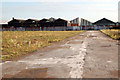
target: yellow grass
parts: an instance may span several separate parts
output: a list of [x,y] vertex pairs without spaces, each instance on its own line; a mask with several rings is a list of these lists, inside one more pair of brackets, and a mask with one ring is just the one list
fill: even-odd
[[84,32],[82,31],[4,31],[2,34],[2,55],[1,59],[3,60],[16,58],[14,57],[19,56],[29,53],[30,53],[40,48],[50,45],[52,43],[60,41],[66,38],[71,37],[80,33],[80,32]]
[[112,29],[110,30],[101,30],[101,31],[112,38],[117,40],[120,39],[120,29]]

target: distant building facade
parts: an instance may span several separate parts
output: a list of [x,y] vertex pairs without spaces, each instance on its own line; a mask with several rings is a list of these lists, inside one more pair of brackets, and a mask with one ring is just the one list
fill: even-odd
[[112,21],[105,18],[104,18],[100,20],[99,20],[94,23],[93,24],[96,29],[110,29],[116,27],[116,23]]
[[26,28],[24,29],[30,31],[28,30],[32,31],[30,30],[34,31],[38,31],[40,29],[37,24],[38,24],[38,21],[40,20],[32,19],[27,19],[29,20],[25,20],[23,23],[23,28]]
[[14,19],[10,21],[9,20],[8,25],[11,26],[18,27],[22,27],[25,20],[17,19],[12,18]]
[[[77,24],[76,27],[78,30],[79,30],[85,30],[90,29],[88,28],[92,26],[92,22],[89,21],[85,19],[78,17],[78,18],[71,20],[70,23],[73,24]],[[73,25],[71,25],[71,26],[72,26]],[[74,27],[75,27],[75,26],[74,25]],[[80,29],[78,29],[78,28],[79,28]]]
[[67,27],[68,21],[63,19],[58,18],[60,19],[53,19],[49,18],[51,19],[43,19],[38,22],[38,26],[40,27],[40,30],[55,31],[63,31],[67,29]]
[[9,25],[11,29],[8,30],[12,31],[17,30],[22,31],[20,30],[25,31],[40,31],[38,30],[45,31],[43,30],[48,31],[65,31],[67,28],[68,21],[60,18],[56,19],[55,18],[45,19],[40,20],[32,19],[24,20],[16,19],[12,18],[14,19],[8,22],[8,27]]
[[77,31],[78,30],[96,30],[105,29],[118,28],[120,27],[120,23],[119,22],[117,23],[114,22],[105,18],[102,19],[97,21],[94,23],[91,22],[85,19],[78,17],[70,21],[65,20],[60,18],[56,19],[51,17],[52,18],[46,19],[45,18],[40,20],[33,19],[29,19],[25,20],[17,19],[14,18],[10,21],[9,21],[7,25],[3,25],[2,28],[3,31],[16,31],[14,30],[21,31],[60,31],[73,30]]
[[[23,24],[25,20],[17,19],[12,18],[14,19],[8,22],[8,26],[9,26],[7,30],[13,31],[16,30],[20,30],[22,28],[23,28]],[[22,29],[22,30],[23,30],[23,29]]]

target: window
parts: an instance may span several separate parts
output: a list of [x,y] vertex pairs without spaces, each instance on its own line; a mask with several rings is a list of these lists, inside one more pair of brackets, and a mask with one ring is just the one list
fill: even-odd
[[45,22],[49,22],[51,21],[47,21]]
[[35,21],[32,21],[32,23],[35,23]]

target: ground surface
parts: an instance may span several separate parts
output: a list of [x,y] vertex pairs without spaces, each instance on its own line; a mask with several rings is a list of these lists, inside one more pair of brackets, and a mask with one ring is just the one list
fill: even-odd
[[43,49],[39,50],[33,54],[19,60],[15,61],[7,61],[0,64],[1,66],[2,64],[2,73],[4,78],[117,78],[118,76],[118,42],[113,40],[102,33],[98,31],[87,31],[78,35],[56,43]]

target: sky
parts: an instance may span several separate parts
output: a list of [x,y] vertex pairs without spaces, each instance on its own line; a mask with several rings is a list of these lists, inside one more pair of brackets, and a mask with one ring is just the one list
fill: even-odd
[[2,0],[0,3],[0,19],[0,23],[6,23],[12,19],[12,17],[19,19],[23,19],[25,20],[30,18],[32,19],[36,19],[40,20],[40,19],[53,17],[56,18],[62,18],[67,20],[71,20],[77,17],[80,17],[88,20],[92,22],[97,22],[95,21],[99,20],[103,18],[106,18],[111,20],[115,22],[119,21],[118,20],[118,4],[119,0]]

